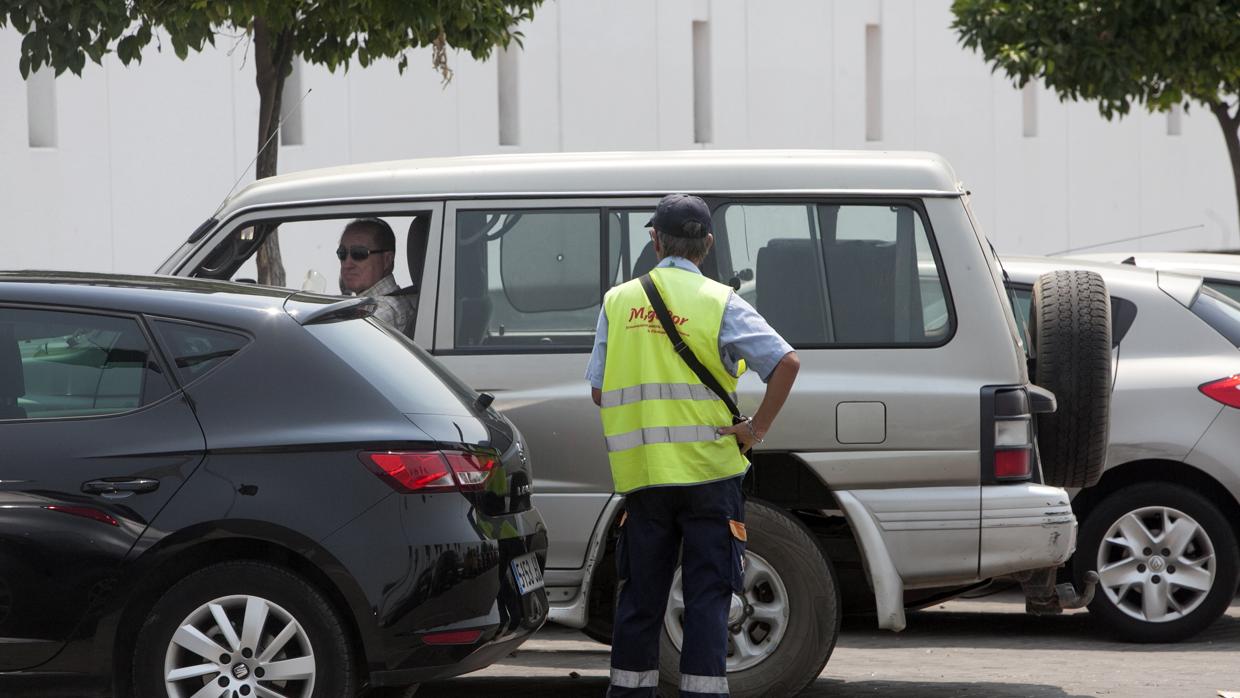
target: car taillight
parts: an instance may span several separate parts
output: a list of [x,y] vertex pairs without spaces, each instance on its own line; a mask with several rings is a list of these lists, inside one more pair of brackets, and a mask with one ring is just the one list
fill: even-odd
[[[1009,481],[1023,481],[1031,478],[1034,464],[1034,438],[1029,396],[1024,388],[991,388],[984,393],[983,406],[983,428],[990,433],[984,433],[982,448],[984,478],[992,482]],[[989,471],[989,477],[985,477],[987,467]]]
[[1229,407],[1240,408],[1240,373],[1229,377],[1206,383],[1199,386],[1199,390],[1207,396]]
[[994,471],[996,479],[1028,478],[1031,472],[1030,461],[1030,449],[1020,450],[996,450],[994,464]]
[[410,493],[430,493],[452,491],[472,492],[483,489],[495,465],[495,460],[487,456],[461,451],[434,451],[390,452],[365,452],[360,455],[362,461],[398,491]]

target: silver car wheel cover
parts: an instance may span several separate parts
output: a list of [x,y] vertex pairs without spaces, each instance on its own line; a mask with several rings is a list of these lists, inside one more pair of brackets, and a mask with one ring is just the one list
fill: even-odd
[[1163,623],[1180,619],[1194,611],[1205,599],[1213,587],[1217,571],[1212,541],[1202,526],[1181,511],[1166,506],[1150,506],[1134,510],[1122,516],[1109,527],[1099,546],[1096,563],[1102,587],[1109,601],[1126,615],[1142,622]]
[[[169,698],[230,698],[237,696],[264,698],[309,698],[313,692],[316,664],[309,638],[301,624],[281,606],[260,597],[247,595],[235,595],[217,598],[200,606],[181,621],[168,644],[164,665],[164,682]],[[251,655],[245,658],[243,650],[249,649]]]
[[[764,558],[748,550],[745,554],[744,594],[733,594],[733,605],[739,603],[748,610],[739,622],[730,622],[726,670],[730,673],[746,670],[759,664],[774,654],[785,634],[789,621],[788,593],[778,573]],[[676,650],[681,652],[683,641],[683,621],[685,605],[682,582],[682,569],[678,566],[675,573],[665,615],[664,629]]]

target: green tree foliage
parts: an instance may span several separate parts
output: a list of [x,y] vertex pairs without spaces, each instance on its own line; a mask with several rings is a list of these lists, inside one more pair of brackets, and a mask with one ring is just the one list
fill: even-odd
[[1221,124],[1232,166],[1238,208],[1240,199],[1240,109],[1234,102],[1240,91],[1240,2],[1221,0],[953,0],[953,25],[964,47],[980,51],[994,71],[1001,70],[1020,87],[1030,80],[1041,80],[1062,99],[1095,101],[1105,119],[1126,115],[1134,102],[1152,111],[1164,111],[1184,102],[1197,102],[1208,108]]
[[[88,60],[98,64],[111,52],[125,65],[141,61],[144,50],[169,48],[181,59],[216,42],[217,36],[244,34],[255,63],[259,105],[257,179],[277,172],[278,139],[272,138],[279,125],[284,79],[291,73],[294,57],[332,69],[347,69],[353,59],[364,68],[378,59],[394,58],[401,73],[407,68],[409,50],[432,46],[432,65],[448,82],[452,74],[446,57],[449,47],[466,51],[475,59],[486,60],[494,49],[522,39],[516,25],[531,19],[539,0],[0,0],[0,29],[10,24],[23,36],[18,67],[23,77],[46,66],[59,75],[67,70],[80,76]],[[284,280],[275,233],[271,231],[259,253],[260,282],[282,285]]]

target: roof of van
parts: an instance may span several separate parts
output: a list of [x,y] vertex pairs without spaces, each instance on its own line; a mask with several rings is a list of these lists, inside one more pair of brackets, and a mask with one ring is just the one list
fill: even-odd
[[800,150],[695,150],[591,153],[515,154],[420,159],[362,164],[303,171],[265,179],[247,186],[228,201],[225,210],[298,202],[369,199],[392,199],[451,196],[479,197],[553,195],[660,195],[672,192],[708,193],[787,192],[903,193],[925,195],[960,195],[957,179],[949,164],[938,155],[922,152]]

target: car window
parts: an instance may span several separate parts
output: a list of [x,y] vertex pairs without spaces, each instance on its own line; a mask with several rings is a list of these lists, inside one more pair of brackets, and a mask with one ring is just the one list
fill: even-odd
[[1190,309],[1195,314],[1237,347],[1240,348],[1240,303],[1217,291],[1204,285]]
[[1240,303],[1240,283],[1222,281],[1215,279],[1207,279],[1205,283],[1209,287],[1237,302]]
[[248,338],[240,334],[198,325],[167,321],[154,321],[154,325],[162,343],[173,363],[179,379],[184,385],[209,372],[237,352],[249,342]]
[[940,270],[921,216],[912,206],[883,204],[737,203],[724,205],[715,211],[715,227],[721,253],[721,280],[731,284],[795,347],[864,346],[929,346],[941,344],[951,333],[952,316]]
[[590,347],[602,298],[602,253],[601,210],[595,209],[525,210],[498,209],[461,211],[456,222],[455,305],[455,344],[456,348]]
[[645,226],[655,211],[651,208],[644,209],[611,209],[608,213],[608,233],[610,285],[614,286],[648,273],[657,263],[649,231]]
[[1022,348],[1027,352],[1026,339],[1028,335],[1028,323],[1031,301],[1032,291],[1031,287],[1013,284],[1008,287],[1011,301],[1014,305],[1013,310],[1019,331],[1019,337]]
[[432,357],[403,335],[370,318],[308,325],[305,329],[361,375],[403,413],[422,414],[472,415],[471,406],[477,395]]
[[[330,294],[345,294],[347,290],[341,275],[342,265],[337,255],[343,229],[351,222],[362,215],[339,218],[264,222],[238,228],[216,247],[194,275],[250,283],[261,281],[257,263],[258,239],[270,227],[278,236],[283,282],[269,284],[291,289],[301,289]],[[419,279],[425,255],[425,232],[430,221],[430,212],[411,215],[386,215],[376,217],[391,228],[395,241],[393,245],[392,272],[397,287],[404,288],[412,285],[411,262]],[[416,238],[422,245],[410,247],[410,230],[420,231]]]
[[170,393],[170,387],[138,323],[134,319],[83,313],[22,309],[0,308],[0,406],[0,419],[98,416],[125,412],[155,401]]

